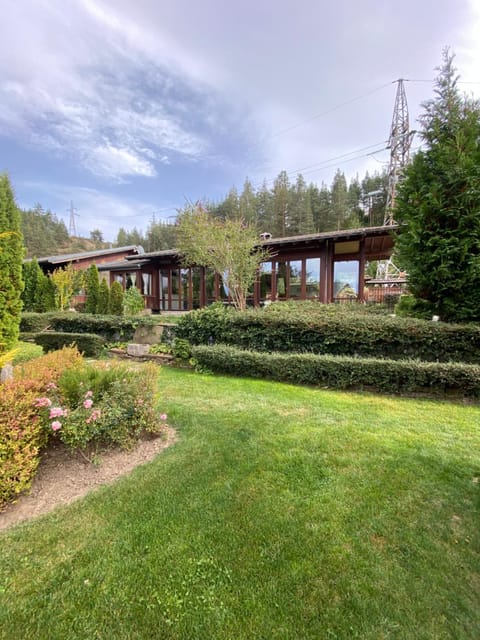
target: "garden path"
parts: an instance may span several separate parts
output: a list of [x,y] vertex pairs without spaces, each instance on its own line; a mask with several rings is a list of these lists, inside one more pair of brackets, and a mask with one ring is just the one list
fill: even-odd
[[115,449],[102,452],[97,463],[91,463],[78,453],[69,451],[62,443],[56,442],[47,448],[43,455],[30,491],[20,496],[16,502],[7,506],[6,510],[0,513],[0,530],[36,516],[48,513],[61,504],[67,504],[83,496],[97,486],[113,482],[117,478],[130,472],[137,466],[151,461],[156,455],[176,441],[176,433],[173,428],[167,427],[161,437],[143,439],[130,451]]

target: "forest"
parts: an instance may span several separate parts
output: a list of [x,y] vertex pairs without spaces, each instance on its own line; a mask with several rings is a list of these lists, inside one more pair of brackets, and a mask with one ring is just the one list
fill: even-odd
[[[270,188],[265,181],[261,186],[254,186],[250,180],[246,179],[241,190],[233,186],[223,200],[217,202],[209,201],[201,203],[212,215],[225,218],[241,218],[256,227],[259,233],[268,232],[274,237],[282,237],[368,226],[383,225],[388,181],[386,172],[367,174],[360,180],[357,176],[348,182],[343,172],[337,170],[331,184],[307,183],[301,173],[292,181],[286,171],[281,171]],[[103,232],[98,229],[91,230],[89,238],[70,237],[65,224],[53,213],[37,204],[32,210],[21,210],[21,222],[27,258],[42,257],[56,254],[87,251],[112,246],[103,240]],[[128,230],[120,227],[113,246],[141,245],[147,252],[176,248],[176,226],[152,217],[145,231],[134,227]]]

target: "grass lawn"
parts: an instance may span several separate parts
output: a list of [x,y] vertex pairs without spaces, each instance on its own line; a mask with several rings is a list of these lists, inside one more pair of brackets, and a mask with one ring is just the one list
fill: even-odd
[[180,434],[178,443],[128,477],[46,517],[0,534],[0,638],[11,640],[136,639],[232,640],[375,639],[476,639],[480,637],[480,407],[439,402],[330,392],[267,382],[199,375],[166,367],[160,373],[161,405]]

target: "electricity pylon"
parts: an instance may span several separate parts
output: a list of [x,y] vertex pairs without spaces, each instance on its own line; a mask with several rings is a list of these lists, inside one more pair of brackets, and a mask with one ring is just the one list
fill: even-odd
[[384,225],[391,225],[395,224],[393,213],[395,202],[397,184],[402,173],[409,160],[410,148],[413,134],[410,130],[408,108],[403,79],[398,79],[396,96],[388,146],[386,147],[390,149],[390,157],[388,173],[388,186],[386,206],[384,220]]

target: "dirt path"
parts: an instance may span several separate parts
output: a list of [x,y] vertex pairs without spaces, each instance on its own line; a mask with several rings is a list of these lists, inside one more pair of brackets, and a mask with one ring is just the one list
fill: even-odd
[[48,448],[44,453],[30,491],[19,498],[17,502],[7,506],[6,510],[0,513],[0,530],[36,516],[50,512],[58,505],[67,504],[83,496],[97,486],[113,482],[117,478],[130,472],[137,466],[150,461],[160,452],[175,442],[177,433],[168,426],[166,432],[162,437],[141,440],[132,451],[112,450],[101,453],[99,464],[88,463],[80,454],[71,452],[60,443],[56,443]]

